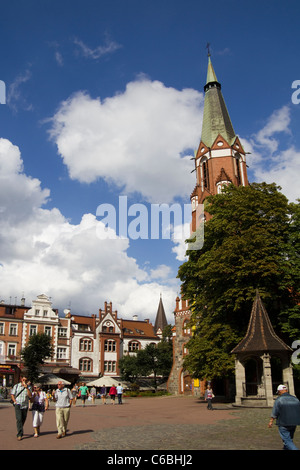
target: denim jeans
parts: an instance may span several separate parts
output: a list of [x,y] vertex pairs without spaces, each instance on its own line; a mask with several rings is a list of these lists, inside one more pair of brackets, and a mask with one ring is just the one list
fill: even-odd
[[299,450],[296,446],[293,441],[294,434],[296,429],[296,426],[278,426],[279,433],[282,439],[284,445],[283,449],[286,450]]

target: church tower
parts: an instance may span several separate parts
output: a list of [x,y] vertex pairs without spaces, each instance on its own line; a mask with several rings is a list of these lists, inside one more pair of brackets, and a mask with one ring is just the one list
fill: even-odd
[[[196,185],[191,195],[192,215],[191,234],[195,232],[198,227],[203,215],[200,209],[200,204],[204,204],[204,210],[205,218],[210,218],[209,214],[205,213],[205,201],[208,196],[219,194],[224,186],[231,184],[238,186],[248,186],[245,152],[239,138],[235,132],[221,90],[221,85],[218,80],[211,61],[210,53],[208,53],[208,65],[206,83],[204,87],[205,96],[201,140],[195,156]],[[204,383],[197,380],[193,380],[183,366],[184,356],[188,354],[187,345],[192,333],[188,326],[191,314],[188,300],[177,298],[174,312],[175,326],[173,330],[173,366],[168,381],[168,389],[171,393],[180,394],[191,394],[203,396],[204,391]]]
[[195,156],[196,185],[191,195],[192,211],[192,232],[194,232],[198,226],[198,222],[196,219],[196,211],[198,204],[205,204],[206,197],[220,193],[224,185],[228,185],[232,183],[237,186],[248,186],[245,152],[239,139],[234,130],[221,90],[221,85],[217,79],[211,60],[210,53],[208,55],[208,65],[206,82],[204,89],[205,96],[201,140]]
[[162,297],[160,294],[160,299],[156,316],[154,328],[154,331],[156,335],[162,338],[163,331],[164,329],[168,324],[163,304]]

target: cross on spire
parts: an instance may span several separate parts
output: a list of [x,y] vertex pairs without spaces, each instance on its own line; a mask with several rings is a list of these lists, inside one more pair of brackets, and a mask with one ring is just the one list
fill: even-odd
[[207,43],[206,47],[208,51],[208,57],[212,56],[211,55],[210,50],[210,43]]

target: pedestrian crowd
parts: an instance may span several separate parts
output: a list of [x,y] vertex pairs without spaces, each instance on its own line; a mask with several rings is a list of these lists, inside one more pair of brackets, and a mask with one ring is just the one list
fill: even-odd
[[[123,388],[119,382],[117,387],[111,386],[108,391],[106,385],[102,385],[98,395],[94,386],[89,390],[85,382],[79,386],[75,385],[71,390],[67,388],[62,380],[58,381],[56,390],[45,393],[38,384],[32,387],[27,378],[23,376],[20,382],[14,386],[11,392],[11,402],[14,406],[15,412],[17,431],[17,439],[21,440],[23,436],[23,428],[30,408],[32,412],[32,421],[35,438],[39,436],[44,417],[44,413],[49,407],[50,400],[56,403],[56,417],[57,439],[66,436],[68,423],[70,417],[71,405],[76,406],[76,402],[79,397],[82,401],[84,407],[87,399],[89,399],[94,403],[96,396],[102,399],[102,402],[105,406],[108,395],[113,405],[117,396],[118,404],[122,405]],[[296,428],[300,423],[300,402],[297,397],[289,394],[288,389],[285,385],[279,385],[277,389],[278,398],[274,402],[268,427],[272,428],[275,419],[278,427],[279,434],[282,440],[284,450],[299,450],[293,441]],[[208,410],[213,410],[212,403],[214,395],[210,385],[208,385],[205,395]]]
[[71,406],[75,406],[78,398],[82,399],[82,405],[85,406],[86,400],[90,400],[94,405],[96,397],[102,398],[102,403],[106,405],[106,397],[109,396],[112,404],[115,404],[115,397],[118,396],[118,403],[122,405],[123,388],[119,382],[118,387],[112,386],[109,389],[103,385],[98,395],[94,386],[89,390],[85,382],[80,385],[75,384],[71,390],[67,387],[63,381],[59,379],[56,390],[44,392],[39,384],[33,386],[24,375],[18,383],[12,387],[11,394],[11,402],[14,406],[17,431],[17,439],[22,441],[23,435],[23,429],[28,414],[28,410],[32,410],[32,421],[35,438],[39,437],[44,417],[44,413],[49,409],[50,401],[55,403],[56,422],[57,434],[56,438],[59,439],[66,436],[68,423],[70,416]]

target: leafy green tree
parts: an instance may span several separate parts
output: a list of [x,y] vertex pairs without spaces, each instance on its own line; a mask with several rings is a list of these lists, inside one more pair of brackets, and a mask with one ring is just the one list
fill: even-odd
[[299,310],[300,265],[299,238],[300,219],[299,203],[290,204],[275,184],[254,183],[247,187],[228,186],[221,194],[207,198],[205,209],[212,217],[205,224],[204,244],[200,250],[188,251],[189,259],[179,269],[178,276],[182,282],[183,295],[192,303],[192,323],[194,334],[188,345],[189,353],[185,361],[185,365],[189,371],[199,378],[230,375],[234,369],[234,359],[229,352],[245,334],[256,289],[258,289],[277,334],[289,344],[300,337]]
[[139,377],[152,375],[155,389],[157,385],[157,376],[159,375],[168,376],[172,366],[173,357],[172,354],[172,343],[170,343],[166,340],[162,340],[158,345],[148,344],[144,349],[138,350],[136,354],[132,356],[125,356],[118,361],[122,379],[134,382]]
[[135,355],[131,355],[133,356],[127,355],[129,356],[123,356],[123,357],[119,359],[119,367],[122,380],[128,381],[131,382],[135,382],[136,380],[141,374],[140,370],[137,363],[137,356]]
[[36,382],[41,374],[41,366],[44,364],[45,360],[51,358],[53,354],[53,349],[51,337],[48,334],[39,333],[31,336],[26,346],[22,349],[21,354],[21,358],[27,370],[28,379],[32,382]]
[[168,342],[161,342],[156,346],[153,344],[148,344],[145,348],[138,351],[137,356],[137,360],[138,366],[140,370],[144,376],[148,376],[153,374],[153,379],[154,387],[157,388],[157,375],[167,375],[170,371],[172,363],[172,359],[170,362],[169,349]]

